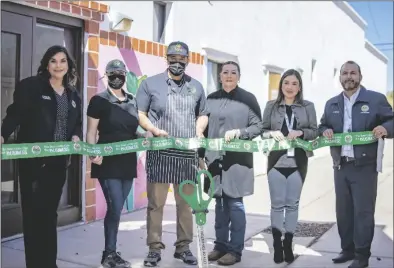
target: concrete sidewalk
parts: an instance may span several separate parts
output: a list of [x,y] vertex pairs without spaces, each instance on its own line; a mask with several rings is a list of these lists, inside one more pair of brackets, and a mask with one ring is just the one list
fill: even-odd
[[[268,185],[265,176],[256,177],[255,194],[245,198],[245,205],[247,212],[247,224],[245,248],[241,262],[231,267],[347,267],[348,264],[334,265],[331,260],[340,250],[340,244],[335,222],[335,194],[333,190],[333,175],[330,156],[316,158],[310,162],[308,174],[304,187],[300,204],[300,222],[294,242],[295,246],[295,253],[300,256],[290,266],[285,263],[277,265],[273,262],[272,241],[271,235],[265,231],[270,226],[269,211],[270,207]],[[385,268],[393,267],[393,161],[392,142],[388,141],[385,152],[384,172],[379,176],[379,185],[376,212],[376,227],[370,262],[370,267]],[[93,223],[79,226],[65,230],[59,232],[58,263],[59,268],[74,267],[100,267],[99,263],[104,243],[103,228],[103,221],[98,221]],[[118,250],[122,252],[122,256],[131,262],[134,268],[143,267],[143,260],[147,252],[147,248],[145,244],[146,234],[146,210],[141,210],[122,216],[118,238]],[[163,222],[163,241],[166,245],[167,249],[163,251],[163,259],[158,267],[189,267],[182,262],[173,258],[174,244],[176,238],[175,203],[173,198],[169,194]],[[24,253],[23,238],[14,240],[2,243],[2,268],[24,268]],[[214,202],[211,202],[205,230],[209,250],[213,249],[214,233]],[[196,240],[192,245],[192,251],[196,254]],[[219,267],[212,262],[211,267]],[[326,233],[328,226],[332,226]],[[326,232],[319,238],[322,232]]]
[[[58,264],[59,268],[74,267],[100,267],[99,263],[104,242],[102,220],[88,225],[83,225],[59,232],[59,251]],[[247,220],[246,243],[242,262],[235,265],[233,267],[267,267],[283,267],[287,264],[276,265],[272,259],[272,240],[271,235],[261,231],[269,226],[269,216],[248,214]],[[331,259],[339,250],[339,239],[335,225],[315,243],[308,247],[314,241],[315,237],[296,237],[294,242],[295,246],[295,253],[301,256],[289,267],[348,267],[343,265],[333,265]],[[118,238],[118,250],[122,252],[122,256],[131,262],[133,268],[143,267],[143,260],[147,251],[145,244],[146,233],[145,210],[123,215]],[[167,247],[163,254],[163,259],[159,267],[187,267],[183,262],[176,260],[172,257],[174,247],[172,246],[176,239],[175,205],[166,205],[163,226],[163,240]],[[393,244],[391,239],[387,236],[382,228],[377,226],[373,247],[373,256],[370,263],[370,267],[393,267]],[[2,244],[2,268],[19,268],[24,267],[24,248],[22,238]],[[214,218],[211,210],[205,230],[209,250],[213,248],[214,234]],[[196,254],[196,243],[192,243],[192,249]],[[211,267],[219,267],[213,263]]]

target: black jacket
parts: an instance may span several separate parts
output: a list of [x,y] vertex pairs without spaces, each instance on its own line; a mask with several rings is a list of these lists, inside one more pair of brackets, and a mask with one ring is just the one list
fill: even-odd
[[[7,109],[6,115],[2,123],[1,134],[6,142],[9,137],[19,126],[19,130],[17,134],[17,143],[50,142],[54,142],[54,133],[56,125],[57,103],[55,93],[49,82],[49,80],[40,76],[33,76],[22,80],[17,85],[14,94],[14,101]],[[81,140],[82,132],[81,107],[81,100],[78,93],[74,87],[66,87],[66,91],[68,95],[69,106],[68,119],[68,127],[67,140],[71,140],[72,136],[77,135]]]

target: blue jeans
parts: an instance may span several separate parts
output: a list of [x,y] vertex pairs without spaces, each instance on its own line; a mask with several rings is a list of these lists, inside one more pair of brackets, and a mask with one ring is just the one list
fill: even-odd
[[104,222],[105,249],[105,251],[109,252],[116,251],[117,236],[121,214],[125,201],[132,187],[133,180],[109,179],[99,179],[100,184],[107,203],[107,210]]
[[[240,258],[242,255],[242,251],[244,248],[244,244],[246,225],[246,216],[242,197],[238,198],[233,198],[229,197],[223,193],[223,196],[220,198],[216,198],[215,217],[215,233],[216,231],[215,250],[222,252],[231,253]],[[230,233],[230,241],[229,238],[229,231]]]

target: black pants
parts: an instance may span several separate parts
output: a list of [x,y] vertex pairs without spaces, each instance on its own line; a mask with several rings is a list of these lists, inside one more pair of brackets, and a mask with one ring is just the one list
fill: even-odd
[[29,165],[29,160],[24,160],[20,161],[20,183],[22,207],[24,240],[25,250],[26,268],[32,268],[45,267],[52,268],[56,268],[57,250],[57,209],[61,196],[66,177],[65,160],[63,163],[64,158],[60,158],[58,163],[53,163],[42,166]]
[[377,180],[378,176],[375,165],[355,166],[353,161],[348,163],[342,163],[340,169],[334,168],[334,174],[336,198],[336,212],[338,229],[341,240],[341,247],[343,251],[354,252],[360,257],[369,258],[371,254],[371,246],[374,235],[374,231],[375,223],[374,218],[377,190]]

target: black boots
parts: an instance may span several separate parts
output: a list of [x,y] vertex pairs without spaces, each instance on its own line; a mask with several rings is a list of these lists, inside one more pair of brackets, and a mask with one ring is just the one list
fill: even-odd
[[291,233],[285,233],[285,237],[283,241],[283,248],[285,261],[288,263],[290,263],[294,261],[294,256],[292,246],[293,238],[293,234]]
[[282,263],[284,260],[283,252],[282,237],[282,232],[279,230],[275,228],[272,228],[273,241],[274,253],[274,262],[278,264],[278,263]]

